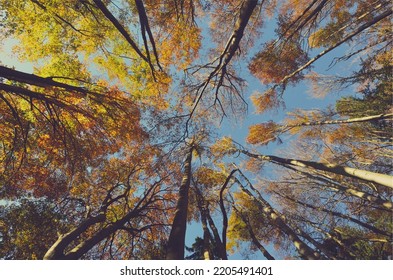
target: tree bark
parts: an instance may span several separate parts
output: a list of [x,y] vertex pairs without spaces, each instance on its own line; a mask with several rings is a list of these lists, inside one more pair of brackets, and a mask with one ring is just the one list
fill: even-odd
[[212,230],[214,241],[218,249],[219,257],[224,260],[227,258],[226,249],[223,244],[220,237],[218,230],[210,214],[210,212],[207,207],[206,212],[207,216],[207,220],[211,230]]
[[317,121],[309,122],[305,122],[295,125],[286,125],[281,128],[280,127],[280,132],[284,132],[290,130],[291,128],[305,126],[329,125],[334,124],[343,124],[354,123],[365,122],[384,119],[388,118],[393,117],[393,113],[388,113],[390,114],[383,114],[368,116],[355,118],[345,119],[335,120]]
[[357,219],[339,212],[334,211],[312,205],[292,198],[288,196],[280,194],[277,192],[273,192],[280,196],[284,198],[289,200],[306,207],[317,211],[321,211],[341,218],[348,220],[361,226],[377,234],[379,234],[390,237],[393,235],[390,233],[388,233],[373,226],[363,222]]
[[226,179],[226,180],[220,190],[219,196],[220,198],[220,207],[223,217],[223,225],[221,241],[222,239],[222,245],[220,248],[221,254],[223,259],[227,259],[226,249],[227,237],[228,220],[227,213],[225,207],[223,198],[223,194],[229,183],[233,175],[236,171],[239,171],[236,169],[231,171],[231,172]]
[[252,227],[246,217],[233,205],[232,205],[235,212],[239,215],[242,220],[246,225],[246,227],[250,235],[251,239],[254,244],[260,251],[265,257],[268,260],[276,260],[259,241],[256,236],[252,228]]
[[78,236],[84,232],[91,226],[98,223],[105,221],[105,214],[100,214],[100,215],[89,218],[80,224],[79,226],[65,234],[60,236],[58,239],[51,247],[44,256],[43,260],[53,260],[57,259],[57,260],[66,258],[66,253],[65,255],[64,251],[68,245],[69,246],[71,242],[75,240]]
[[147,57],[143,54],[135,42],[131,37],[129,33],[126,30],[107,8],[105,4],[100,0],[93,0],[97,7],[113,25],[122,35],[130,45],[135,52],[145,61],[149,63],[151,63],[150,62]]
[[[112,203],[117,201],[122,195],[110,201],[104,199],[105,206],[101,207],[102,212],[96,216],[90,217],[87,219],[74,229],[59,237],[58,239],[47,252],[43,258],[47,260],[62,259],[79,259],[91,249],[100,242],[123,227],[127,222],[136,217],[149,206],[150,206],[153,200],[153,195],[151,195],[157,185],[153,184],[136,204],[134,208],[129,210],[124,216],[116,221],[105,226],[96,232],[91,236],[81,241],[71,249],[65,252],[68,246],[73,242],[90,227],[96,224],[106,222],[106,215],[107,207]],[[124,191],[128,193],[128,189]],[[108,195],[107,198],[111,196]]]
[[229,63],[232,58],[239,47],[239,44],[244,33],[244,31],[253,12],[257,5],[258,1],[254,0],[246,0],[242,5],[239,12],[239,16],[235,24],[235,28],[229,39],[227,43],[224,51],[221,56],[220,68],[225,68]]
[[207,205],[206,207],[201,191],[197,188],[199,187],[195,186],[195,192],[196,192],[198,208],[200,213],[202,229],[203,231],[203,240],[204,250],[203,254],[205,260],[210,260],[214,259],[213,255],[210,249],[211,239],[211,235],[208,227],[207,220]]
[[194,144],[191,144],[185,160],[184,172],[181,185],[179,189],[179,196],[176,207],[174,221],[173,219],[172,227],[168,241],[167,248],[167,253],[166,260],[183,260],[184,258],[185,238],[187,222],[188,198],[191,179],[191,169],[192,155],[194,148]]
[[375,195],[348,187],[342,185],[330,179],[323,177],[324,175],[315,176],[307,172],[301,171],[296,169],[291,166],[284,166],[284,167],[306,176],[314,180],[322,182],[329,188],[333,190],[343,192],[357,198],[367,201],[372,202],[374,205],[387,210],[392,211],[393,207],[393,202],[385,200]]
[[[319,254],[316,252],[300,239],[292,228],[286,224],[285,219],[282,215],[275,210],[262,196],[258,191],[258,199],[248,190],[242,185],[239,180],[239,184],[243,192],[245,193],[258,204],[260,209],[273,224],[277,226],[280,230],[288,236],[292,242],[302,258],[312,260],[319,259]],[[255,191],[257,191],[251,184],[245,176],[241,173],[243,177],[247,180],[249,186]]]
[[13,69],[5,67],[0,65],[0,76],[9,80],[37,86],[46,88],[49,87],[55,87],[62,88],[66,90],[71,91],[87,94],[87,93],[91,93],[86,88],[74,86],[59,82],[55,81],[49,77],[43,77],[23,72]]
[[203,251],[204,259],[206,260],[210,260],[214,259],[214,258],[210,249],[211,240],[210,236],[211,237],[207,224],[207,220],[206,213],[205,209],[201,209],[201,221],[203,232],[203,237],[204,253]]
[[336,174],[354,178],[369,182],[376,183],[393,189],[393,176],[359,169],[343,166],[338,165],[301,160],[283,158],[275,156],[269,155],[261,155],[253,154],[247,151],[241,150],[242,153],[250,157],[256,158],[264,161],[268,161],[281,164],[313,169],[330,172]]
[[147,40],[145,32],[146,33],[147,33],[149,38],[158,67],[162,70],[162,68],[159,62],[158,52],[157,51],[156,46],[153,35],[151,31],[148,19],[144,5],[142,1],[143,0],[135,0],[135,2],[139,16],[141,28],[141,32],[144,43],[148,61],[149,61],[150,66],[154,71],[154,68],[151,62],[150,54]]

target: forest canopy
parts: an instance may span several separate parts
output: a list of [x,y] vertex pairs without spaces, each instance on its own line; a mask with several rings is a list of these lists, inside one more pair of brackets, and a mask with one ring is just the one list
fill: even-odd
[[268,259],[393,259],[392,95],[392,3],[384,0],[228,0],[216,1],[194,0],[0,0],[0,259]]

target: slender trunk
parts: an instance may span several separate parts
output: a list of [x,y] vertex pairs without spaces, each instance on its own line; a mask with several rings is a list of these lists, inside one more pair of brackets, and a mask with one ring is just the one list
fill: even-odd
[[63,252],[69,244],[73,241],[75,241],[78,236],[87,230],[88,227],[94,224],[105,221],[105,215],[103,214],[88,220],[80,225],[79,227],[63,236],[51,247],[43,258],[47,260],[52,259],[62,259],[75,260],[80,258],[100,242],[114,233],[122,227],[126,222],[135,217],[139,215],[140,211],[145,207],[141,207],[143,208],[137,210],[136,208],[128,213],[121,219],[112,224],[109,225],[98,231],[93,235],[80,243],[66,253]]
[[260,203],[260,208],[273,223],[283,232],[289,237],[292,242],[302,258],[313,260],[314,259],[318,259],[318,254],[298,237],[298,236],[292,228],[286,224],[284,220],[282,215],[275,210],[270,204],[268,204],[266,200],[262,201],[258,200],[261,204]]
[[211,241],[211,236],[210,232],[208,228],[207,219],[207,210],[200,190],[195,186],[198,208],[200,213],[202,229],[203,231],[203,247],[204,245],[203,251],[203,255],[205,260],[210,260],[214,259],[214,257],[210,249]]
[[221,56],[220,66],[225,68],[229,63],[232,58],[239,47],[240,42],[242,37],[243,37],[244,31],[253,12],[257,5],[258,1],[252,0],[245,0],[240,9],[239,16],[235,24],[235,28],[230,38],[227,43],[224,51]]
[[136,204],[134,208],[128,212],[120,219],[104,227],[96,232],[91,236],[83,240],[65,253],[66,248],[73,242],[77,240],[80,235],[86,232],[88,228],[96,224],[106,222],[106,210],[109,205],[118,200],[115,198],[110,202],[104,199],[104,201],[107,205],[102,208],[102,213],[96,216],[88,218],[77,227],[76,228],[61,236],[59,238],[47,252],[44,257],[44,259],[79,259],[97,244],[114,233],[125,225],[129,221],[133,218],[139,216],[141,212],[146,210],[146,208],[153,202],[153,197],[151,194],[155,189],[157,185],[153,185]]
[[376,206],[387,210],[392,211],[393,207],[393,202],[382,199],[379,197],[369,193],[362,191],[356,190],[356,189],[344,186],[330,179],[326,179],[324,175],[320,175],[316,176],[306,172],[298,170],[290,166],[283,166],[298,173],[306,176],[309,178],[325,183],[327,187],[333,190],[342,192],[366,201],[371,202]]
[[[291,29],[291,33],[285,37],[286,40],[290,40],[293,36],[295,34],[306,25],[309,21],[317,16],[328,1],[329,0],[324,0],[320,2],[316,8],[309,13],[308,13],[311,9],[318,1],[319,0],[314,0],[303,12],[299,17],[290,24],[282,34],[286,35],[286,33]],[[302,18],[306,16],[307,14],[307,16],[304,20],[300,21]],[[276,40],[277,43],[280,38]],[[299,24],[296,26],[294,25]]]
[[47,78],[23,72],[0,65],[0,77],[2,77],[12,81],[17,81],[19,82],[37,86],[46,88],[47,87],[57,87],[65,89],[65,90],[77,92],[86,94],[87,93],[91,93],[86,88],[74,86],[59,82],[55,81],[51,78]]
[[321,207],[317,207],[313,205],[297,200],[288,196],[279,194],[278,192],[273,192],[280,196],[284,198],[289,200],[306,207],[317,211],[321,211],[341,218],[348,220],[361,226],[375,233],[390,237],[393,235],[391,234],[379,229],[373,226],[363,222],[357,219],[339,212],[334,211],[326,209]]
[[[159,62],[158,52],[157,51],[156,46],[153,35],[151,31],[148,19],[144,5],[142,1],[143,0],[135,0],[135,2],[138,12],[140,21],[142,37],[144,42],[146,54],[147,54],[147,58],[150,64],[151,62],[150,53],[146,36],[145,32],[146,33],[148,34],[149,40],[152,47],[153,51],[158,67],[162,70],[162,68]],[[152,67],[152,65],[149,66]]]
[[149,63],[151,63],[150,62],[146,56],[144,55],[135,42],[131,37],[131,36],[121,24],[107,8],[105,4],[100,0],[93,0],[97,7],[113,25],[122,35],[130,45],[135,52],[145,61]]
[[207,220],[206,213],[204,209],[201,209],[201,221],[203,232],[203,242],[204,248],[203,255],[205,260],[210,260],[214,259],[214,258],[210,249],[211,240],[210,235],[210,233],[207,224]]
[[250,235],[251,239],[253,243],[260,251],[265,257],[268,260],[276,260],[259,241],[256,236],[254,232],[252,227],[246,217],[233,205],[232,206],[235,211],[239,216],[245,224],[248,231]]
[[[296,230],[300,236],[301,236],[306,240],[309,242],[317,249],[322,253],[329,259],[335,260],[337,259],[330,251],[327,247],[322,244],[321,244],[318,242],[308,234],[302,230],[298,229],[296,229]],[[320,258],[323,259],[325,258],[318,253]]]
[[223,217],[223,221],[222,238],[221,236],[222,243],[221,254],[223,258],[223,259],[227,259],[226,249],[227,237],[228,219],[227,214],[224,203],[223,194],[227,187],[233,175],[236,171],[239,171],[236,169],[231,171],[231,172],[226,179],[226,180],[220,190],[219,196],[220,198],[220,207]]
[[91,226],[98,223],[105,221],[105,214],[100,214],[100,215],[89,218],[80,224],[79,226],[65,234],[60,236],[58,239],[45,254],[43,259],[46,260],[65,259],[66,255],[64,251],[68,245],[69,246],[71,242],[75,240],[78,236],[84,232]]
[[123,218],[108,226],[102,229],[97,232],[91,237],[80,243],[67,253],[65,256],[66,259],[79,259],[91,249],[100,242],[114,233],[118,230],[128,221],[138,216],[140,212],[144,207],[140,209],[134,208],[135,209],[127,213]]
[[349,34],[340,41],[328,48],[323,51],[293,72],[283,78],[280,82],[273,86],[273,89],[282,84],[285,84],[289,79],[293,77],[300,72],[307,68],[316,61],[328,53],[341,45],[346,42],[350,40],[357,35],[366,29],[372,26],[385,18],[389,17],[392,13],[392,9],[388,9],[388,10],[381,14],[377,16],[369,22],[367,22],[362,25],[357,29],[351,33]]
[[268,161],[281,164],[313,169],[330,172],[336,174],[363,180],[364,181],[375,183],[391,188],[393,188],[393,176],[388,175],[369,171],[358,169],[345,166],[309,161],[283,158],[275,156],[269,155],[261,155],[253,154],[245,150],[241,150],[242,153],[250,157],[256,158],[264,161]]
[[181,185],[179,189],[179,196],[176,207],[174,219],[172,225],[172,227],[168,241],[167,250],[166,260],[183,260],[184,258],[185,238],[187,222],[188,198],[191,179],[191,170],[192,154],[194,149],[194,145],[192,144],[187,153],[185,162],[184,171],[183,177]]
[[246,27],[252,14],[258,3],[258,1],[254,0],[245,0],[242,4],[239,11],[239,16],[235,23],[234,29],[231,35],[226,44],[225,48],[220,55],[215,61],[218,60],[218,63],[214,69],[200,87],[199,95],[194,102],[193,108],[190,114],[190,118],[193,116],[195,111],[203,96],[206,89],[213,79],[213,78],[218,76],[215,87],[216,95],[216,102],[217,100],[218,91],[222,85],[225,76],[227,72],[227,67],[238,49]]
[[305,126],[329,125],[332,124],[344,124],[353,123],[366,122],[384,119],[389,118],[393,116],[393,112],[388,114],[382,114],[369,116],[354,118],[347,119],[333,120],[321,121],[305,122],[295,125],[282,126],[280,129],[280,132],[284,132],[290,130],[291,128]]
[[214,241],[218,249],[219,257],[224,260],[228,259],[227,258],[226,249],[226,247],[224,247],[222,242],[217,228],[210,214],[210,211],[207,209],[206,215],[207,213],[207,219],[211,230],[212,230]]
[[[302,258],[313,260],[318,258],[318,254],[298,237],[294,230],[286,224],[284,216],[276,211],[262,196],[251,184],[247,179],[249,185],[253,190],[257,192],[259,198],[257,198],[239,182],[239,184],[243,192],[244,192],[259,205],[260,210],[264,213],[269,220],[275,225],[284,233],[289,237],[292,242]],[[243,177],[247,178],[246,177],[241,173]]]
[[356,258],[356,256],[345,244],[338,234],[337,235],[334,231],[330,233],[318,227],[314,224],[309,224],[318,231],[325,235],[327,238],[325,241],[325,247],[326,247],[333,253],[334,253],[337,258],[337,259],[352,260]]

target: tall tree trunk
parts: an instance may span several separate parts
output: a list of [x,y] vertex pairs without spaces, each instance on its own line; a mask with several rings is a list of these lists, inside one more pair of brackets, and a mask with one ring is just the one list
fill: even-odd
[[191,169],[192,155],[194,148],[193,142],[190,147],[186,157],[183,176],[181,185],[179,189],[179,196],[176,207],[174,221],[173,219],[172,227],[169,238],[167,248],[167,253],[166,260],[183,260],[184,258],[185,238],[187,222],[187,213],[188,207],[189,191],[191,179]]
[[258,1],[254,0],[247,0],[242,3],[239,12],[239,16],[235,24],[235,28],[228,41],[226,45],[225,49],[221,55],[220,62],[220,68],[225,68],[229,63],[232,58],[239,47],[239,45],[244,33],[244,31],[253,12],[257,5]]
[[392,211],[393,207],[393,203],[390,201],[382,199],[379,197],[369,193],[352,188],[351,187],[343,186],[330,178],[326,178],[326,176],[322,174],[319,174],[316,176],[307,172],[301,171],[291,166],[284,166],[284,167],[294,171],[307,177],[314,180],[322,182],[330,189],[342,192],[352,196],[372,203],[381,209],[385,209],[391,211]]
[[345,245],[345,242],[341,239],[340,235],[336,233],[334,228],[332,232],[328,232],[318,227],[314,224],[309,223],[311,224],[309,225],[326,236],[327,238],[325,241],[325,247],[330,248],[328,249],[332,250],[336,252],[333,252],[337,258],[337,259],[352,260],[356,258],[356,254],[353,253],[349,247]]
[[222,236],[221,238],[222,242],[222,246],[220,247],[221,255],[222,259],[227,259],[226,248],[228,221],[227,213],[225,207],[224,203],[223,194],[227,187],[232,177],[236,171],[238,171],[239,170],[235,169],[231,171],[231,172],[226,179],[226,180],[220,190],[219,196],[220,200],[220,207],[223,217],[223,221]]
[[[99,215],[90,217],[83,221],[80,225],[61,236],[58,239],[45,254],[44,259],[48,260],[71,259],[79,259],[101,241],[109,237],[124,226],[130,220],[140,215],[142,211],[146,211],[146,209],[153,201],[153,193],[157,185],[153,185],[136,204],[134,208],[128,211],[123,217],[112,223],[106,222],[106,212],[108,207],[119,198],[123,196],[123,195],[109,201],[110,193],[114,188],[110,190],[103,202],[102,211]],[[90,228],[90,227],[100,223],[105,223],[106,225],[89,237],[85,239],[82,237],[80,242],[78,238]],[[77,241],[79,242],[72,248],[66,251],[70,244]],[[128,192],[127,188],[124,194]]]
[[281,164],[313,169],[330,172],[336,174],[354,178],[369,182],[376,183],[393,189],[393,176],[388,175],[354,168],[332,164],[322,163],[310,161],[283,158],[275,156],[269,155],[261,155],[253,154],[245,150],[241,150],[242,153],[250,157],[256,158],[264,161],[268,161]]
[[367,116],[362,117],[345,119],[333,120],[320,121],[304,122],[299,124],[293,125],[285,125],[281,127],[280,128],[279,132],[284,132],[296,127],[309,126],[325,125],[342,124],[356,123],[373,121],[380,120],[393,117],[393,113],[390,113],[386,114],[382,114]]
[[203,251],[204,259],[206,260],[210,260],[214,259],[214,257],[210,249],[211,241],[211,235],[208,227],[207,220],[207,205],[206,207],[201,191],[197,188],[199,187],[195,186],[195,190],[196,194],[198,207],[200,214],[203,233],[203,247],[204,245]]
[[224,78],[227,73],[227,68],[236,52],[239,48],[241,39],[243,38],[244,32],[253,12],[259,2],[255,0],[245,0],[241,5],[239,9],[239,15],[235,23],[234,29],[226,44],[225,48],[217,59],[218,63],[214,68],[207,78],[201,85],[199,90],[199,95],[196,99],[190,114],[190,118],[193,116],[195,111],[203,96],[205,91],[208,86],[214,79],[214,77],[217,77],[215,88],[216,94],[216,101],[222,106],[220,101],[218,99],[218,91],[223,84]]
[[[309,242],[317,249],[327,258],[332,260],[336,260],[337,258],[330,252],[329,248],[328,248],[322,244],[321,244],[311,237],[309,234],[298,228],[296,230],[297,233]],[[325,259],[323,256],[322,257],[318,251],[319,256],[321,259]]]
[[218,249],[219,257],[224,260],[228,259],[227,258],[226,249],[223,244],[220,237],[218,230],[210,214],[210,212],[208,208],[206,214],[207,214],[207,218],[210,228],[211,229],[213,234],[214,242]]
[[91,226],[98,223],[105,221],[105,214],[101,214],[96,216],[90,217],[80,224],[79,226],[65,234],[60,236],[58,239],[45,254],[43,260],[56,260],[65,259],[67,254],[63,253],[67,246],[69,246],[71,242],[75,240],[78,236],[84,232]]
[[252,185],[245,176],[241,173],[242,176],[247,180],[248,184],[252,190],[258,194],[258,198],[255,197],[250,191],[246,189],[240,181],[238,182],[243,192],[245,193],[258,204],[260,209],[268,219],[272,221],[273,224],[277,226],[280,230],[288,236],[292,242],[302,258],[313,260],[315,259],[319,259],[319,255],[314,250],[301,240],[295,232],[285,221],[285,217],[274,209],[262,196]]
[[204,248],[203,255],[205,260],[210,260],[214,259],[213,255],[210,249],[211,241],[211,237],[207,224],[206,210],[202,209],[201,214],[201,221],[203,232],[203,244]]
[[232,204],[232,206],[234,210],[240,217],[245,224],[248,231],[250,235],[251,239],[253,243],[260,251],[265,257],[268,260],[276,260],[259,241],[256,236],[250,223],[246,217],[236,208],[234,204]]
[[124,27],[115,17],[108,9],[105,4],[100,0],[93,0],[97,7],[113,25],[121,34],[129,44],[136,53],[145,61],[149,63],[151,62],[148,59],[142,52],[139,48],[135,41],[131,38],[131,36],[127,30]]
[[284,198],[311,209],[318,211],[321,211],[332,215],[338,217],[348,220],[361,226],[377,234],[379,234],[390,237],[391,240],[392,234],[393,233],[388,233],[375,227],[371,225],[361,221],[355,218],[342,213],[320,207],[319,207],[297,200],[286,195],[283,195],[277,192],[273,192],[276,194]]

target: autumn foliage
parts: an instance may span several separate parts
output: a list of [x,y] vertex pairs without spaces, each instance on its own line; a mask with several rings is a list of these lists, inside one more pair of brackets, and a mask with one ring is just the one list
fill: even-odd
[[[250,72],[254,75],[264,84],[277,83],[301,66],[303,64],[307,62],[308,56],[297,42],[287,42],[282,46],[277,46],[275,42],[273,41],[267,43],[262,47],[262,51],[258,52],[250,64],[249,67]],[[302,74],[299,74],[290,79],[294,83],[302,78]]]
[[[0,0],[0,259],[229,259],[233,258],[282,259],[392,259],[392,117],[392,45],[391,26],[392,6],[389,1],[338,0],[292,1],[265,0],[185,1],[122,0],[116,1],[86,0],[80,1]],[[186,235],[190,224],[201,229],[194,243]]]

